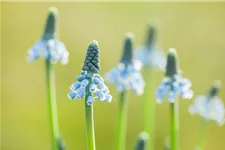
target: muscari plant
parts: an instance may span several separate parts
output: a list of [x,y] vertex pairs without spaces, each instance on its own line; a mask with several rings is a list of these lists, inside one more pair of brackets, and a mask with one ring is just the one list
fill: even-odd
[[55,88],[54,69],[52,65],[59,61],[63,64],[66,64],[68,61],[69,52],[67,50],[64,44],[59,40],[58,35],[57,28],[58,16],[58,12],[56,8],[53,7],[49,9],[49,10],[44,30],[43,34],[40,40],[39,40],[28,50],[28,54],[27,59],[30,62],[36,60],[42,56],[45,60],[46,72],[47,94],[48,110],[50,129],[52,144],[52,150],[61,150],[65,149],[64,144],[61,138],[59,131],[58,123],[57,110],[56,95]]
[[98,74],[100,70],[100,49],[97,41],[93,40],[90,44],[87,50],[86,56],[83,67],[82,68],[81,75],[77,76],[76,81],[70,86],[71,92],[68,93],[68,97],[72,100],[85,98],[85,103],[84,101],[85,109],[86,129],[87,143],[86,141],[87,146],[87,150],[95,150],[96,148],[95,142],[94,123],[94,118],[93,105],[97,97],[100,101],[111,102],[112,98],[113,97],[109,94],[109,90],[108,88],[104,83],[104,79]]
[[153,78],[153,74],[154,70],[163,70],[166,61],[164,52],[160,49],[161,48],[156,47],[155,43],[157,36],[157,32],[156,25],[152,24],[149,24],[147,29],[147,33],[146,38],[144,45],[141,46],[136,49],[135,54],[135,59],[136,59],[142,62],[143,66],[143,73],[146,85],[144,91],[142,99],[142,113],[143,121],[142,126],[143,124],[143,130],[147,132],[149,135],[149,140],[150,144],[147,145],[152,146],[148,148],[154,149],[154,139],[153,137],[154,133],[155,113],[155,101],[153,98],[154,93],[154,89],[153,82],[154,82]]
[[211,88],[210,89],[207,95],[203,95],[197,96],[194,102],[189,108],[189,110],[190,114],[194,115],[198,115],[202,117],[200,125],[199,133],[197,142],[194,150],[202,150],[204,147],[204,143],[205,143],[207,127],[210,120],[212,120],[216,122],[219,126],[222,126],[224,124],[225,120],[225,110],[224,105],[221,99],[217,96],[220,89],[220,85],[221,85],[220,81],[215,81]]
[[158,103],[162,103],[166,96],[170,104],[170,149],[173,150],[178,150],[179,148],[179,113],[178,96],[185,99],[191,99],[193,95],[193,91],[189,88],[191,87],[191,83],[187,78],[183,78],[179,70],[177,53],[175,49],[171,48],[168,53],[167,57],[167,61],[165,73],[165,76],[158,87],[157,86],[156,95],[156,99]]
[[116,140],[116,150],[125,150],[126,133],[127,111],[128,101],[127,96],[127,92],[128,90],[132,90],[136,95],[140,95],[143,94],[144,86],[145,84],[142,76],[140,72],[141,67],[139,62],[134,60],[133,57],[133,36],[131,33],[127,33],[125,38],[124,43],[123,53],[121,58],[120,61],[116,67],[112,69],[106,74],[105,79],[110,83],[115,85],[117,90],[120,94],[118,110],[118,119],[117,123]]

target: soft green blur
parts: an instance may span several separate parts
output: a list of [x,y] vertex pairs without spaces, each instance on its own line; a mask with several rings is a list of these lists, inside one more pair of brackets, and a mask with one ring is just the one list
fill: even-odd
[[[70,101],[67,97],[71,83],[75,81],[75,77],[80,73],[83,61],[87,47],[90,41],[94,39],[98,40],[101,50],[101,65],[102,69],[99,74],[103,75],[110,69],[115,66],[120,57],[125,32],[133,32],[135,35],[135,45],[140,45],[144,40],[146,28],[146,24],[150,22],[156,22],[159,31],[157,43],[165,52],[171,47],[176,48],[179,55],[180,65],[184,74],[183,75],[191,80],[193,84],[193,89],[196,95],[201,94],[206,92],[215,79],[220,79],[224,85],[219,95],[225,102],[225,95],[224,91],[225,83],[225,3],[120,3],[77,3],[73,2],[55,3],[50,3],[2,2],[1,11],[1,42],[2,96],[1,120],[2,119],[1,150],[50,150],[50,137],[47,112],[46,89],[44,64],[44,60],[39,60],[32,63],[26,63],[26,57],[28,48],[41,36],[48,8],[55,5],[59,10],[60,20],[60,38],[66,45],[70,53],[70,61],[66,66],[59,64],[55,65],[59,122],[61,134],[66,143],[68,150],[85,150],[85,142],[84,101]],[[108,85],[114,97],[111,104],[97,101],[94,105],[95,113],[96,146],[98,150],[112,150],[114,143],[118,98],[114,85]],[[180,100],[180,144],[182,150],[189,150],[193,149],[199,129],[200,117],[196,116],[194,117],[190,116],[187,110],[193,100]],[[129,102],[129,111],[127,141],[127,150],[132,150],[135,144],[136,138],[141,131],[141,99],[135,96],[131,92]],[[162,150],[164,142],[169,133],[169,126],[168,120],[169,116],[169,104],[166,102],[157,106],[155,145],[156,150]],[[225,127],[218,127],[214,122],[210,122],[205,150],[221,150],[225,149]],[[154,83],[156,87],[164,73],[158,72],[154,76]]]

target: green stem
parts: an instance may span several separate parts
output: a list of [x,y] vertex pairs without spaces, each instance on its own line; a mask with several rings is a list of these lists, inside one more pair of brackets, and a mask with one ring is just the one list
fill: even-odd
[[93,105],[87,105],[87,98],[90,96],[92,96],[91,92],[89,91],[89,87],[91,83],[91,80],[89,80],[89,83],[86,88],[85,103],[85,110],[86,126],[87,146],[87,150],[96,150],[95,141],[94,125],[94,120],[93,109]]
[[124,92],[122,92],[120,96],[119,105],[118,120],[117,124],[116,145],[116,150],[125,150],[126,138],[126,131],[127,115],[127,104],[126,95],[126,91]]
[[173,150],[179,150],[179,112],[178,99],[175,99],[177,100],[174,103],[170,103],[170,112],[171,110],[170,114],[171,112],[170,117],[171,117],[170,120],[170,149]]
[[202,119],[201,121],[199,133],[197,143],[195,149],[196,150],[203,150],[205,140],[207,128],[207,124],[206,120]]
[[144,72],[146,84],[145,90],[143,96],[143,115],[143,130],[147,132],[149,137],[149,139],[148,148],[146,149],[154,150],[154,137],[153,139],[154,131],[154,127],[155,109],[155,102],[152,97],[154,89],[153,90],[152,75],[152,69],[150,68],[145,68]]
[[52,150],[58,150],[58,146],[59,132],[58,125],[57,110],[56,95],[55,88],[55,84],[54,71],[51,63],[47,58],[46,60],[46,73],[47,87],[48,103],[48,107],[49,119],[51,134],[52,146]]

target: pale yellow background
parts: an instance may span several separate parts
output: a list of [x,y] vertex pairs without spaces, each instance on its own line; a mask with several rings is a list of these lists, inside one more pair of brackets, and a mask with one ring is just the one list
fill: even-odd
[[[59,10],[60,18],[60,38],[66,45],[70,53],[70,60],[69,64],[64,66],[59,64],[55,65],[56,71],[57,96],[58,106],[59,123],[62,136],[66,142],[68,150],[84,150],[85,146],[84,101],[71,101],[67,99],[70,84],[75,81],[75,77],[80,73],[86,49],[90,41],[94,39],[98,40],[101,48],[101,65],[102,69],[100,73],[103,75],[110,69],[115,66],[119,59],[121,52],[124,33],[132,31],[135,35],[135,45],[139,45],[143,42],[146,29],[146,24],[153,21],[157,23],[159,28],[159,32],[157,44],[166,52],[168,48],[175,47],[179,53],[180,59],[180,64],[185,76],[189,78],[193,83],[193,89],[196,95],[207,92],[208,88],[215,79],[220,79],[225,86],[225,3],[105,3],[77,3],[73,2],[63,3],[31,3],[23,2],[17,3],[11,2],[9,3],[3,2],[1,8],[1,32],[2,56],[1,60],[2,66],[2,109],[2,117],[1,150],[50,150],[50,144],[46,100],[44,62],[40,60],[30,64],[26,62],[27,49],[40,37],[48,8],[55,5]],[[97,101],[94,106],[95,110],[96,142],[98,150],[113,150],[116,120],[118,95],[114,86],[108,85],[114,97],[111,104]],[[180,142],[182,150],[192,150],[197,137],[199,126],[200,117],[194,117],[190,116],[187,110],[193,100],[180,100]],[[129,104],[129,111],[127,141],[127,150],[132,150],[137,136],[141,130],[141,99],[130,93]],[[164,141],[169,133],[168,121],[169,115],[168,102],[157,105],[155,145],[157,150],[162,150]],[[210,123],[205,150],[225,150],[225,127],[220,128],[214,123]],[[154,83],[156,87],[164,73],[159,72],[155,74]],[[224,86],[220,93],[220,97],[225,100]]]

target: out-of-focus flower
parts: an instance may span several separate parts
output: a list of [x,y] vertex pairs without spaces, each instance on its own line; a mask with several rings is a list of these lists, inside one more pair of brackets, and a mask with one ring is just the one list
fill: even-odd
[[148,143],[149,137],[147,133],[148,132],[141,132],[139,136],[135,146],[135,150],[143,150],[147,149],[147,145]]
[[42,36],[40,40],[38,40],[28,51],[27,61],[32,61],[36,60],[41,57],[42,57],[47,60],[48,60],[52,63],[57,63],[55,62],[59,61],[63,64],[66,64],[68,61],[69,52],[68,51],[63,43],[63,42],[60,41],[57,36],[57,26],[58,16],[58,12],[56,8],[50,8],[46,22],[45,28]]
[[108,87],[104,84],[104,80],[98,73],[100,69],[99,62],[99,58],[100,50],[97,41],[92,41],[88,48],[86,56],[82,70],[81,75],[77,76],[77,82],[75,82],[70,86],[71,92],[69,92],[68,97],[72,100],[77,99],[81,99],[86,96],[86,101],[87,105],[92,105],[94,102],[96,97],[97,98],[101,101],[111,102],[112,98],[112,96],[110,95]]
[[66,146],[64,142],[60,136],[57,140],[58,142],[57,141],[58,145],[58,150],[66,150]]
[[161,103],[167,95],[168,100],[170,103],[174,103],[176,100],[176,96],[178,95],[183,98],[185,99],[189,99],[193,97],[193,91],[189,88],[191,87],[191,83],[187,78],[183,78],[179,72],[178,71],[178,65],[177,58],[177,54],[175,49],[171,48],[169,51],[167,58],[167,60],[166,71],[165,76],[158,87],[156,91],[157,101],[159,103]]
[[139,47],[135,50],[135,59],[141,61],[144,67],[150,67],[154,68],[163,69],[165,67],[166,61],[165,55],[163,51],[159,48],[155,47],[156,32],[156,27],[153,25],[149,25],[148,27],[148,31],[145,44]]
[[130,89],[136,94],[139,95],[143,94],[144,85],[145,85],[143,78],[140,72],[141,66],[141,65],[140,61],[134,61],[133,58],[133,44],[132,37],[134,36],[130,33],[128,33],[125,38],[124,44],[124,48],[122,57],[119,63],[116,67],[112,69],[106,74],[105,79],[110,83],[115,84],[116,87],[119,92],[123,92]]
[[210,90],[208,95],[201,95],[196,97],[195,101],[189,108],[189,112],[193,115],[199,115],[205,119],[206,120],[214,120],[217,124],[221,126],[224,124],[225,120],[225,111],[224,104],[221,99],[217,96],[220,88],[220,82],[216,81]]

